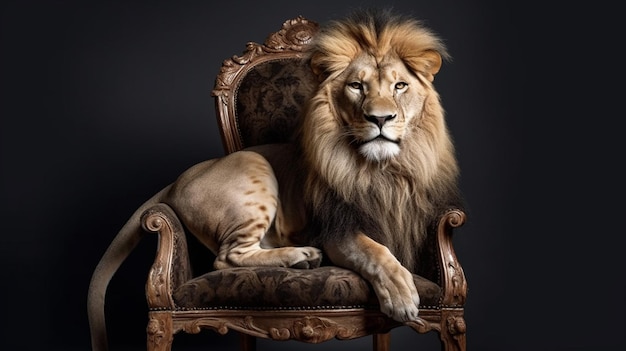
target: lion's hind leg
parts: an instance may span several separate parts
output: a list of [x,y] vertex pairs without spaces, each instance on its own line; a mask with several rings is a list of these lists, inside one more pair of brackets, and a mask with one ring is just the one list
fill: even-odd
[[261,244],[270,227],[275,211],[275,205],[252,202],[243,206],[257,206],[257,211],[247,210],[242,220],[226,235],[222,233],[218,251],[214,266],[217,270],[231,267],[262,266],[306,268],[314,268],[319,266],[321,261],[321,250],[313,247],[298,247],[292,246],[264,248]]
[[222,269],[231,267],[258,266],[290,267],[297,268],[314,268],[320,266],[322,254],[320,249],[312,247],[299,247],[291,246],[285,247],[265,248],[261,246],[261,241],[266,234],[270,224],[270,217],[266,216],[262,218],[249,219],[241,223],[239,227],[228,235],[229,239],[221,242],[214,265],[215,269]]
[[321,259],[321,250],[313,247],[300,247],[283,245],[275,240],[275,230],[272,226],[278,210],[279,204],[278,184],[270,165],[261,155],[250,152],[241,152],[233,162],[245,166],[223,178],[228,179],[227,186],[230,190],[227,195],[220,196],[220,204],[223,209],[216,231],[217,252],[214,267],[218,269],[231,267],[254,266],[264,266],[310,268],[319,266]]
[[214,265],[215,269],[221,269],[233,267],[259,266],[288,267],[306,269],[319,267],[322,255],[320,250],[313,247],[291,247],[269,248],[262,248],[258,246],[246,246],[242,245],[230,250],[226,250],[224,254],[220,253],[216,259]]

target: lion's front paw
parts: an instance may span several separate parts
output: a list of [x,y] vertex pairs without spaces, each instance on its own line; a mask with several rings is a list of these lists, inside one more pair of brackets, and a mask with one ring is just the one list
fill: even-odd
[[322,253],[319,249],[312,247],[299,247],[295,249],[298,250],[298,255],[300,258],[300,260],[290,265],[291,268],[306,269],[311,269],[319,267],[321,263],[322,259]]
[[379,300],[381,311],[389,317],[401,322],[414,321],[418,319],[420,298],[411,273],[403,267],[396,273],[381,277],[381,279],[372,283]]
[[302,261],[298,262],[289,267],[291,268],[302,269],[310,269],[317,268],[320,266],[321,262],[321,258],[317,258],[312,260]]

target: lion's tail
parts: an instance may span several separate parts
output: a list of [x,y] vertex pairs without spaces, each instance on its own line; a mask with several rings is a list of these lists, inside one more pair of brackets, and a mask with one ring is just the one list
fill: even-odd
[[169,190],[171,184],[159,192],[140,206],[124,225],[112,241],[100,260],[93,273],[89,286],[87,302],[87,308],[91,337],[92,351],[107,351],[108,347],[104,306],[105,308],[105,297],[107,288],[110,281],[120,266],[134,249],[145,234],[141,227],[140,218],[143,212],[151,206],[161,201],[164,194]]

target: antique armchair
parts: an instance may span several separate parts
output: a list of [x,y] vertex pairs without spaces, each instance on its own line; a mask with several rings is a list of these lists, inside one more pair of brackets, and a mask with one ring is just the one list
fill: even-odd
[[[319,343],[332,339],[351,339],[372,335],[374,350],[389,350],[391,329],[405,325],[420,333],[435,332],[439,334],[443,350],[466,350],[464,308],[467,288],[464,273],[452,246],[453,229],[465,223],[463,210],[453,209],[441,214],[437,223],[433,223],[423,266],[432,268],[414,275],[421,298],[420,320],[401,324],[380,313],[372,289],[359,275],[332,265],[310,270],[258,267],[234,268],[193,275],[185,230],[172,210],[166,204],[159,204],[143,212],[142,227],[148,232],[158,234],[158,246],[155,260],[149,272],[146,289],[148,307],[147,346],[148,351],[171,350],[174,335],[180,332],[198,333],[205,328],[224,334],[232,330],[242,334],[242,350],[255,350],[257,337],[277,340],[296,340],[309,343]],[[225,60],[217,77],[213,91],[221,137],[227,154],[257,144],[287,141],[301,106],[315,85],[313,76],[303,59],[303,50],[319,29],[317,23],[301,17],[285,21],[279,31],[269,35],[264,44],[248,43],[242,55]]]

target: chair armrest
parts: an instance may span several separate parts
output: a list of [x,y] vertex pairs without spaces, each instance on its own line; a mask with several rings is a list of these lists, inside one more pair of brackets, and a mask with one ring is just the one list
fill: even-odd
[[437,244],[439,256],[438,257],[441,269],[442,300],[441,303],[445,306],[464,306],[467,293],[467,284],[464,273],[455,253],[452,242],[453,230],[464,224],[466,220],[466,215],[461,209],[448,209],[440,218],[437,227]]
[[158,234],[158,242],[155,259],[149,272],[146,287],[147,304],[150,309],[172,309],[176,307],[171,292],[183,283],[191,279],[192,275],[185,234],[183,227],[173,210],[167,204],[160,203],[148,208],[142,215],[141,220],[142,228],[148,232]]

